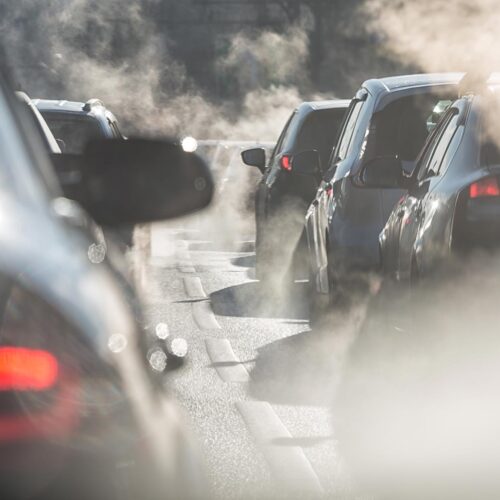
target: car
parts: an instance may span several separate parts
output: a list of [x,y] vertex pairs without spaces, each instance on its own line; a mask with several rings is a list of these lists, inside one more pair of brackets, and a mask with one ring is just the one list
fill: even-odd
[[[445,108],[445,104],[455,97],[462,74],[422,74],[373,79],[364,82],[352,101],[342,127],[341,135],[331,159],[327,174],[307,212],[305,223],[309,254],[310,309],[312,320],[317,319],[335,303],[339,306],[348,305],[353,293],[363,293],[370,280],[365,279],[369,272],[378,270],[380,262],[378,236],[395,204],[405,193],[404,189],[365,189],[359,176],[363,166],[373,161],[381,171],[396,158],[406,171],[411,172],[415,165],[415,161],[429,133],[432,123]],[[371,170],[376,176],[377,169]]]
[[[275,277],[280,280],[289,275],[289,271],[296,269],[300,262],[300,253],[303,247],[303,219],[308,206],[314,197],[323,170],[326,166],[337,137],[339,128],[349,103],[346,99],[325,101],[305,102],[296,108],[288,120],[268,161],[264,149],[254,148],[242,152],[242,161],[248,165],[257,167],[263,174],[255,195],[256,239],[256,277],[261,280],[268,280]],[[310,155],[304,157],[301,153],[307,151],[315,151]]]
[[[214,189],[209,170],[203,160],[171,141],[107,139],[90,142],[82,155],[67,155],[68,161],[81,161],[81,182],[72,189],[73,200],[66,198],[33,122],[0,73],[0,174],[3,183],[0,204],[5,215],[0,224],[0,489],[4,498],[77,498],[81,499],[202,497],[203,488],[198,458],[172,399],[166,394],[161,373],[165,368],[164,335],[159,330],[154,346],[145,336],[138,321],[141,310],[134,307],[109,256],[94,252],[92,236],[86,231],[85,219],[91,217],[98,224],[112,225],[160,220],[197,210],[209,204]],[[63,161],[65,154],[56,155]]]
[[107,109],[99,99],[92,98],[86,102],[77,102],[73,101],[41,99],[33,99],[33,103],[40,112],[54,135],[63,145],[64,152],[77,154],[82,153],[87,142],[92,139],[99,138],[123,138],[116,118],[111,111]]
[[416,283],[421,277],[430,275],[438,268],[439,264],[450,260],[451,255],[467,253],[475,249],[496,248],[500,247],[500,152],[497,128],[500,107],[499,80],[493,76],[489,81],[489,88],[484,80],[481,86],[470,84],[471,77],[466,76],[460,86],[462,94],[447,111],[420,154],[416,167],[411,176],[403,176],[397,162],[388,163],[383,173],[375,181],[370,172],[372,166],[367,164],[363,175],[367,177],[368,186],[375,182],[378,186],[395,187],[404,187],[407,191],[394,208],[379,237],[383,273],[385,277],[404,284]]
[[[120,130],[117,119],[111,111],[107,109],[99,99],[89,99],[86,103],[64,100],[37,99],[31,100],[43,117],[65,154],[81,154],[89,140],[100,138],[125,138]],[[117,228],[103,228],[103,232],[108,243],[112,242],[121,248],[121,252],[126,252],[133,244],[133,227],[123,227]],[[70,171],[58,171],[59,175],[69,176],[74,174]]]

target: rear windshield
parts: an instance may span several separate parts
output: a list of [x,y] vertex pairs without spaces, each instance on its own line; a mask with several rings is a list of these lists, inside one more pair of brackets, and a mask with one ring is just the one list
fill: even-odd
[[374,115],[370,127],[370,136],[367,146],[367,157],[392,156],[397,156],[404,161],[415,161],[429,133],[429,124],[438,103],[443,102],[443,97],[430,94],[420,94],[399,99]]
[[43,115],[55,138],[64,141],[64,152],[74,154],[78,154],[82,153],[88,141],[94,139],[99,138],[104,136],[102,129],[96,119],[86,115],[78,115],[60,114],[45,112]]
[[295,144],[292,152],[297,153],[303,151],[315,149],[319,152],[322,165],[327,165],[333,148],[336,143],[345,110],[341,109],[330,109],[316,111],[308,115],[303,124],[296,138]]

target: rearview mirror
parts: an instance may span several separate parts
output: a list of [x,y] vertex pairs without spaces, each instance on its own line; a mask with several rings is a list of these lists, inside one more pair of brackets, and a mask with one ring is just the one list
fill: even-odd
[[246,165],[253,166],[257,167],[262,173],[265,171],[266,163],[266,153],[264,148],[255,148],[246,150],[241,153],[242,160]]
[[292,173],[302,175],[307,175],[320,176],[321,174],[320,158],[317,150],[308,150],[299,153],[293,157],[292,166]]
[[404,184],[404,179],[403,175],[402,162],[396,157],[388,156],[390,157],[377,157],[367,162],[363,169],[361,176],[361,181],[366,187],[377,188],[401,188]]
[[65,195],[78,202],[85,208],[98,224],[110,226],[148,222],[166,219],[190,213],[205,207],[210,203],[213,193],[213,183],[208,167],[200,157],[193,153],[186,153],[178,143],[157,140],[135,139],[115,139],[111,140],[95,140],[88,143],[83,155],[52,155],[60,179],[64,179],[61,174],[65,174],[68,181],[64,187]]

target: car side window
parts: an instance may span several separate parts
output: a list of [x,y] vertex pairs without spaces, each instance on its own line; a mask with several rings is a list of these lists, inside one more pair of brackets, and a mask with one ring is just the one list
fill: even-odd
[[332,163],[345,159],[349,151],[352,140],[353,135],[355,128],[361,109],[363,105],[363,101],[356,101],[351,110],[346,121],[340,137],[338,145],[334,154],[332,158]]
[[290,129],[290,125],[292,121],[296,114],[296,111],[294,111],[287,121],[279,137],[275,147],[270,158],[269,165],[272,165],[275,157],[281,153],[284,143]]
[[446,114],[433,135],[433,140],[428,146],[422,159],[422,168],[419,169],[418,180],[420,181],[426,178],[435,176],[441,174],[440,169],[442,164],[458,126],[458,110],[453,108]]

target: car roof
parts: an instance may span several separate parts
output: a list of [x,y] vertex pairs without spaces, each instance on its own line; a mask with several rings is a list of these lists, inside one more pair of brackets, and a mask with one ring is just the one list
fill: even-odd
[[350,103],[350,99],[335,99],[333,100],[309,101],[304,102],[298,107],[300,108],[304,107],[313,110],[339,109],[347,109]]
[[362,86],[374,94],[379,93],[386,93],[419,87],[423,87],[443,85],[457,85],[463,77],[465,73],[429,73],[427,74],[419,74],[395,76],[371,79],[365,81]]
[[31,100],[41,112],[64,112],[96,115],[101,114],[105,114],[107,110],[106,109],[102,102],[96,99],[91,99],[85,103],[76,101],[43,99],[38,98]]

